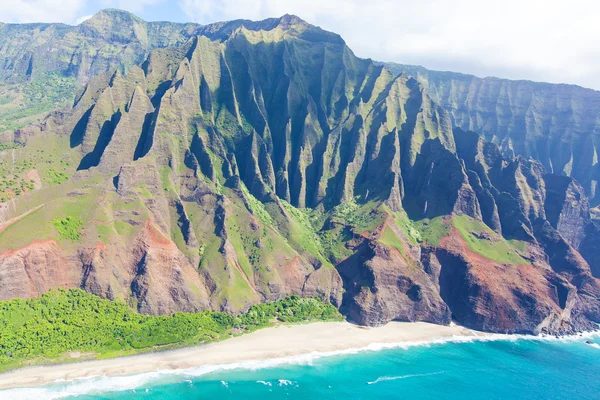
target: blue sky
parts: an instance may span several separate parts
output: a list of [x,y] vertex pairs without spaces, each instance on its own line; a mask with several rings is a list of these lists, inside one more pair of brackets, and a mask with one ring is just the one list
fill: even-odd
[[106,7],[126,9],[147,20],[193,21],[203,23],[239,18],[256,19],[278,16],[288,13],[298,15],[309,22],[340,34],[358,56],[380,60],[422,65],[431,69],[456,71],[478,75],[573,84],[600,89],[600,47],[596,45],[600,34],[600,2],[594,0],[331,0],[0,0],[0,22],[61,22],[74,24]]

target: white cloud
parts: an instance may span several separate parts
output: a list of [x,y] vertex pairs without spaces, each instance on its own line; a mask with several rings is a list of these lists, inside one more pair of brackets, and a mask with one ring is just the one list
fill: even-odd
[[217,20],[240,18],[259,19],[292,13],[324,28],[339,33],[359,56],[382,60],[421,64],[433,69],[456,70],[460,72],[556,82],[574,83],[600,89],[600,50],[596,44],[600,31],[597,17],[600,13],[600,3],[594,0],[507,0],[499,1],[477,0],[277,0],[180,0],[181,7],[189,17],[198,22],[205,23]]
[[0,0],[0,21],[5,22],[17,23],[38,22],[57,22],[72,23],[84,5],[84,0]]

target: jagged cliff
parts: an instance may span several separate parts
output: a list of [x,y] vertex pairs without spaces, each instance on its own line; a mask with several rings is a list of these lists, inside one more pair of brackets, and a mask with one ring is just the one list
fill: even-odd
[[475,132],[453,127],[453,116],[431,98],[427,87],[405,74],[395,75],[386,68],[356,57],[339,36],[310,25],[294,16],[253,23],[241,21],[200,29],[185,43],[152,50],[141,64],[94,75],[77,95],[72,109],[53,113],[41,124],[14,132],[11,139],[25,146],[1,152],[2,161],[39,174],[41,187],[26,191],[2,206],[3,222],[0,226],[0,298],[36,296],[53,287],[80,287],[102,296],[127,300],[140,311],[150,313],[211,309],[239,312],[258,302],[280,298],[293,293],[326,298],[357,323],[375,325],[394,320],[425,321],[446,324],[453,319],[466,326],[490,331],[567,333],[597,327],[592,321],[600,321],[600,282],[591,272],[597,273],[596,230],[584,190],[575,179],[550,174],[542,163],[511,155]]
[[454,126],[479,133],[488,140],[498,144],[504,154],[509,156],[520,155],[534,158],[542,164],[547,172],[575,178],[582,186],[594,205],[600,204],[600,194],[597,190],[597,184],[600,177],[598,162],[600,92],[572,85],[510,80],[490,77],[484,79],[460,73],[432,71],[416,66],[387,63],[387,67],[396,74],[403,72],[413,76],[427,88],[430,96],[450,113]]

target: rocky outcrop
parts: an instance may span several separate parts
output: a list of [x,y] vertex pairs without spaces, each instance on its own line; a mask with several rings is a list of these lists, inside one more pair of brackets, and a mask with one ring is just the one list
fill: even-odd
[[354,322],[364,325],[382,325],[392,320],[409,321],[423,321],[441,324],[449,324],[451,320],[450,308],[443,301],[434,284],[420,266],[415,264],[411,265],[402,255],[398,249],[388,247],[379,243],[365,242],[355,254],[342,262],[337,268],[344,281],[345,292],[343,305],[341,310]]
[[[389,215],[384,214],[383,222],[370,231],[364,232],[352,241],[354,254],[339,263],[337,268],[343,280],[345,290],[341,310],[354,322],[366,325],[382,325],[392,320],[409,321],[424,321],[441,324],[449,324],[451,320],[451,311],[440,295],[440,290],[438,282],[440,267],[432,257],[432,253],[425,248],[423,254],[420,247],[408,239],[407,233],[402,230]],[[377,218],[377,213],[371,213],[373,217]]]

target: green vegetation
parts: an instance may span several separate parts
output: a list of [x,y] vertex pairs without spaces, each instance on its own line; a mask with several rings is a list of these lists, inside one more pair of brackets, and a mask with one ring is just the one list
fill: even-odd
[[233,138],[238,137],[244,133],[240,128],[239,122],[234,115],[232,115],[226,107],[221,107],[218,113],[217,118],[215,122],[216,127],[221,134]]
[[521,252],[526,252],[527,250],[527,243],[523,241],[511,239],[512,240],[507,240],[507,244],[508,243],[515,249]]
[[0,109],[0,131],[13,131],[22,127],[30,123],[36,122],[53,110],[68,106],[73,100],[77,86],[76,78],[71,78],[62,76],[58,73],[45,73],[37,75],[33,78],[23,87],[14,89],[14,93],[4,94],[0,100],[0,105],[4,107]]
[[172,315],[155,316],[139,314],[122,302],[103,299],[79,289],[68,290],[61,289],[48,292],[40,298],[27,300],[17,299],[0,302],[0,370],[5,370],[28,364],[69,361],[68,351],[92,352],[95,358],[112,357],[157,349],[199,344],[226,338],[236,332],[248,332],[280,322],[293,323],[318,320],[341,320],[341,316],[334,306],[315,298],[303,298],[292,296],[279,301],[252,306],[244,315],[234,316],[224,313],[206,311],[194,313],[176,313]]
[[82,237],[79,231],[84,224],[84,222],[78,218],[68,216],[63,219],[57,219],[53,221],[53,224],[58,233],[64,238],[74,241],[78,240]]
[[63,172],[58,171],[53,168],[49,168],[46,172],[46,176],[47,182],[51,185],[58,185],[64,183],[69,178],[67,174]]
[[425,219],[415,222],[414,226],[418,231],[421,240],[429,245],[438,246],[442,238],[450,233],[451,228],[454,227],[460,234],[468,246],[470,250],[483,256],[491,260],[502,263],[525,264],[526,262],[518,253],[516,249],[525,251],[525,243],[516,241],[512,242],[508,242],[494,232],[482,222],[464,215],[453,216],[451,221],[444,217],[437,217],[431,220]]
[[34,181],[25,176],[25,172],[29,170],[32,166],[32,163],[28,161],[24,161],[12,162],[10,158],[4,162],[0,162],[0,202],[5,202],[21,194],[35,189]]
[[352,250],[346,247],[346,243],[353,238],[353,235],[350,228],[342,225],[335,225],[332,229],[321,231],[319,232],[319,236],[324,253],[332,263],[336,263],[353,254]]
[[385,221],[387,212],[381,204],[375,202],[359,203],[354,198],[335,207],[328,213],[324,213],[317,210],[307,209],[299,209],[282,200],[282,204],[293,220],[290,230],[290,240],[297,243],[300,249],[308,252],[320,259],[325,265],[329,266],[351,255],[352,251],[345,244],[355,236],[371,232]]
[[375,202],[369,202],[362,204],[358,204],[355,199],[351,199],[346,202],[340,204],[334,208],[331,216],[332,220],[352,226],[353,230],[357,233],[362,233],[366,231],[371,231],[381,224],[386,219],[386,212],[379,209],[381,205]]
[[251,213],[258,219],[261,224],[267,226],[271,225],[272,226],[274,222],[271,216],[265,208],[263,204],[251,194],[244,183],[242,181],[241,185],[241,189],[251,209]]
[[[36,135],[28,139],[26,147],[13,143],[0,143],[0,202],[5,202],[23,194],[44,187],[55,186],[65,182],[75,171],[75,167],[71,161],[72,156],[68,137],[56,135]],[[2,153],[2,150],[12,149],[12,151]]]
[[312,210],[306,209],[299,209],[284,200],[280,201],[293,221],[290,227],[290,240],[292,243],[296,242],[297,246],[292,245],[297,251],[305,251],[316,257],[326,266],[333,267],[324,254],[324,250],[316,226],[317,221],[312,218]]
[[333,208],[329,216],[329,229],[321,230],[318,233],[323,252],[331,262],[335,263],[351,255],[352,251],[346,245],[354,236],[372,232],[374,229],[385,221],[388,212],[380,204],[373,202],[368,202],[360,205],[354,198]]
[[409,218],[403,210],[399,212],[394,213],[394,220],[396,224],[406,236],[411,243],[416,244],[422,242],[421,232],[416,228],[414,224]]
[[450,231],[450,224],[444,220],[444,217],[437,217],[433,219],[425,219],[415,222],[414,226],[418,232],[421,241],[429,245],[438,246],[442,238],[447,235]]
[[396,248],[404,256],[404,247],[402,242],[395,233],[389,226],[385,226],[385,227],[379,241],[384,244],[392,248]]
[[512,246],[483,223],[467,216],[462,215],[453,217],[453,225],[460,233],[471,251],[478,253],[487,258],[500,263],[523,264],[527,263],[515,250]]
[[3,151],[17,149],[22,147],[21,145],[13,142],[8,142],[10,143],[0,143],[0,152]]

